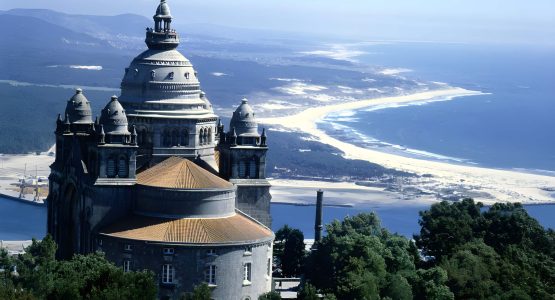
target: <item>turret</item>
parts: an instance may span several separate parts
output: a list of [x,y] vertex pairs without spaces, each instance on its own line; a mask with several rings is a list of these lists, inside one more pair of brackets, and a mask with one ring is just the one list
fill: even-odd
[[169,5],[167,4],[166,0],[162,0],[158,7],[154,16],[153,15],[154,23],[154,28],[147,28],[146,40],[145,41],[149,49],[162,50],[169,50],[177,48],[179,44],[179,38],[177,32],[171,28],[172,17],[170,11]]
[[270,185],[266,178],[265,168],[266,154],[268,150],[266,132],[264,129],[261,136],[258,130],[258,123],[255,116],[255,112],[249,104],[247,99],[242,99],[241,103],[234,112],[230,124],[230,130],[227,134],[223,133],[223,127],[220,123],[218,127],[220,131],[220,143],[218,144],[219,156],[219,172],[221,177],[229,180],[237,186],[237,205],[240,210],[245,212],[260,221],[267,226],[271,226],[271,218],[269,214],[269,208],[271,196],[269,192]]
[[135,128],[132,129],[132,134],[128,129],[128,122],[125,110],[119,102],[117,96],[112,96],[110,101],[102,111],[100,119],[97,149],[98,155],[98,178],[96,182],[97,185],[120,185],[133,184],[136,182],[135,177],[136,173],[137,135]]

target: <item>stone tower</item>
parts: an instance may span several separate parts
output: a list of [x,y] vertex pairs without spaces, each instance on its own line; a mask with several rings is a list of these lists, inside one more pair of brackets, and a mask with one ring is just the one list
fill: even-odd
[[230,124],[230,130],[226,133],[222,124],[218,125],[218,131],[219,143],[218,147],[219,153],[219,166],[220,176],[225,179],[229,180],[237,186],[237,207],[241,210],[250,215],[269,227],[271,226],[270,205],[271,196],[270,193],[270,185],[266,178],[265,171],[267,147],[265,130],[260,134],[258,130],[258,123],[255,117],[254,111],[248,103],[247,99],[243,99],[242,102],[233,114]]

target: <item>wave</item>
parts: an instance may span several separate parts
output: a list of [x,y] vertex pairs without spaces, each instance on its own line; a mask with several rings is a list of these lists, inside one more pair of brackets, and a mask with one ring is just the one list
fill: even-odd
[[307,51],[299,52],[300,54],[307,55],[319,56],[333,59],[337,60],[341,60],[351,62],[359,62],[355,58],[368,53],[367,52],[353,49],[349,49],[348,45],[344,44],[334,44],[329,46],[331,47],[325,50],[321,50]]
[[476,165],[477,164],[468,159],[455,157],[439,154],[417,149],[409,148],[403,145],[395,144],[386,142],[367,135],[349,126],[338,123],[336,122],[345,122],[342,117],[327,117],[318,123],[319,127],[322,127],[326,133],[343,141],[346,141],[352,144],[366,148],[370,148],[390,153],[399,154],[408,157],[433,160],[447,162]]
[[[351,123],[361,121],[356,117],[358,111],[354,110],[347,110],[330,113],[317,124],[330,135],[335,137],[343,141],[347,141],[358,146],[398,154],[409,157],[464,164],[476,165],[478,164],[468,159],[449,156],[431,152],[407,147],[403,145],[395,144],[386,142],[367,135],[349,126],[339,123]],[[404,103],[395,103],[379,105],[367,108],[360,111],[370,112],[385,109],[413,106],[420,106],[429,104],[434,102],[449,101],[464,95],[451,95],[453,96],[438,97],[427,100]]]
[[406,68],[387,68],[378,72],[379,74],[386,75],[397,75],[403,73],[412,72],[413,70]]

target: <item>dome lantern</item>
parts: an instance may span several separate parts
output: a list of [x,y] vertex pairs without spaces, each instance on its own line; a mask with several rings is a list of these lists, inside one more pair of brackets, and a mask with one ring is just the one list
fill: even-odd
[[167,4],[166,0],[162,0],[157,8],[155,15],[153,16],[154,22],[154,28],[147,28],[146,39],[145,41],[149,49],[160,50],[167,50],[176,49],[179,44],[179,38],[177,32],[171,28],[172,17],[170,11],[169,5]]

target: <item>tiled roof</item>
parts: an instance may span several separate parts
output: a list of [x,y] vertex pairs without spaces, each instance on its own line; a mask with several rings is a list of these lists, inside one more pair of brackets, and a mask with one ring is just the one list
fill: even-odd
[[194,218],[170,219],[133,215],[126,218],[102,230],[101,234],[119,238],[156,242],[169,243],[202,244],[216,244],[237,243],[264,239],[272,236],[272,231],[245,216],[238,213],[230,217],[222,218]]
[[200,167],[193,162],[187,159],[176,157],[170,157],[162,162],[138,174],[137,175],[137,183],[141,185],[166,188],[188,189],[232,188],[231,183],[219,177]]
[[216,165],[219,166],[220,164],[220,151],[217,149],[215,149],[214,156],[215,162],[216,160]]

